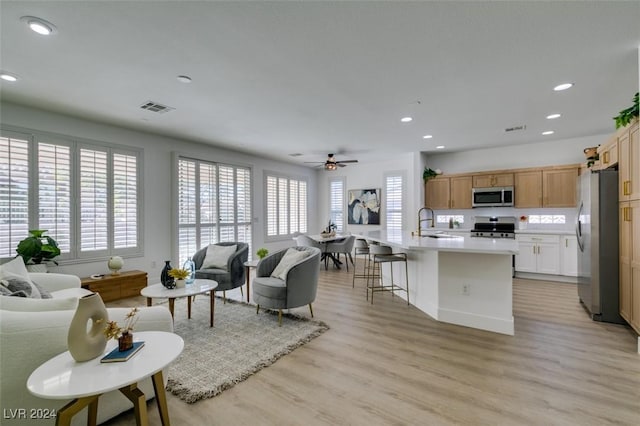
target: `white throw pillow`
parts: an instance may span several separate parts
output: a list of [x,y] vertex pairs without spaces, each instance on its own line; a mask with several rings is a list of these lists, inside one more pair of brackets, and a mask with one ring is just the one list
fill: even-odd
[[296,250],[295,248],[289,248],[285,254],[281,259],[279,263],[273,271],[270,277],[280,278],[278,279],[286,280],[287,274],[292,267],[300,261],[309,256],[310,254],[309,252]]
[[23,260],[21,257],[16,257],[10,261],[0,265],[0,285],[3,285],[9,289],[9,281],[16,285],[20,283],[24,283],[25,289],[25,293],[27,297],[41,299],[41,293],[31,280]]
[[9,297],[5,296],[0,298],[0,310],[28,312],[53,311],[74,310],[77,308],[78,298],[74,297],[58,299],[36,299],[20,297]]
[[227,270],[227,266],[228,260],[237,250],[237,245],[223,246],[212,244],[208,246],[205,257],[202,264],[202,269],[218,269]]

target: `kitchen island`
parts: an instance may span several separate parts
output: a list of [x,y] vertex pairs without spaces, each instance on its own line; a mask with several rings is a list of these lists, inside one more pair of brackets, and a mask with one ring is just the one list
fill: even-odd
[[[443,231],[427,231],[420,237],[406,231],[371,231],[357,234],[363,238],[391,246],[395,251],[407,253],[408,259],[409,289],[409,302],[438,321],[440,321],[510,335],[514,335],[514,324],[512,306],[512,263],[513,255],[518,254],[518,243],[512,239],[477,238],[466,236],[448,234]],[[404,283],[404,268],[394,268],[394,281]],[[386,276],[390,273],[388,267],[383,272]]]

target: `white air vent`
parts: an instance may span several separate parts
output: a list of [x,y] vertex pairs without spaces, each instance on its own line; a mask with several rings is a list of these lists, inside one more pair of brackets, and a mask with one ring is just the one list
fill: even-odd
[[507,132],[522,131],[526,129],[526,125],[519,125],[521,126],[517,126],[506,128],[505,127],[505,132]]
[[294,157],[299,157],[303,155],[302,153],[292,153],[290,154],[289,155],[289,156]]
[[153,112],[160,113],[165,113],[173,110],[176,108],[174,108],[151,101],[148,101],[140,106],[140,108]]

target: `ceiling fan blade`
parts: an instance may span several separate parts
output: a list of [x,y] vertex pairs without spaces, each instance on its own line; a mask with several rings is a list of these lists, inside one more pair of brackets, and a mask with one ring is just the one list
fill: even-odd
[[339,163],[336,163],[338,167],[346,167],[346,164],[341,164],[341,162],[337,162]]
[[306,161],[303,163],[316,164],[323,164],[326,162],[322,161]]
[[356,163],[359,161],[357,160],[343,160],[335,162],[338,164],[343,163]]

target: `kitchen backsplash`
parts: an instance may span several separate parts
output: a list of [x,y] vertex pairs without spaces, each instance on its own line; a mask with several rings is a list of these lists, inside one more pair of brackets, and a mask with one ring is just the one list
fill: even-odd
[[[476,216],[510,216],[515,217],[518,223],[521,216],[527,216],[527,222],[526,227],[530,230],[552,230],[565,231],[574,230],[577,211],[575,208],[554,208],[556,209],[545,208],[519,209],[507,207],[494,207],[490,208],[482,208],[453,210],[434,210],[437,220],[436,227],[441,228],[449,228],[449,217],[453,217],[454,220],[460,221],[460,228],[465,229],[473,228]],[[462,217],[462,221],[458,220]]]

